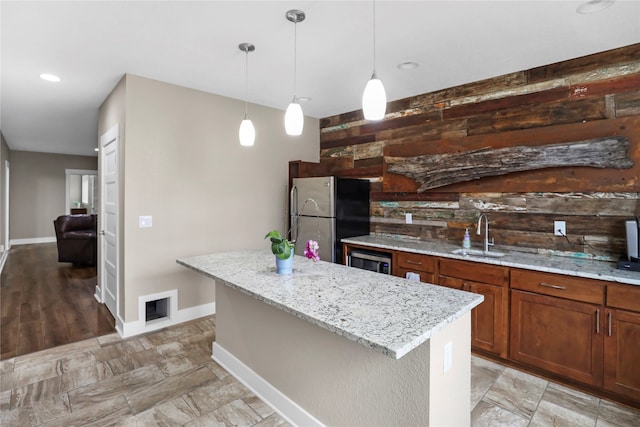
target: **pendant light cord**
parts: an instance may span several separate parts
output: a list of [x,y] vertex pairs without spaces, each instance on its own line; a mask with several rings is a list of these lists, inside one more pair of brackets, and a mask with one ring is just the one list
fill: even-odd
[[294,76],[293,97],[293,102],[297,101],[296,100],[297,82],[297,22],[298,21],[294,22]]
[[245,51],[246,56],[245,59],[245,119],[247,119],[248,115],[248,54],[249,52],[248,47]]
[[373,0],[373,75],[375,78],[376,72],[376,4],[375,0]]

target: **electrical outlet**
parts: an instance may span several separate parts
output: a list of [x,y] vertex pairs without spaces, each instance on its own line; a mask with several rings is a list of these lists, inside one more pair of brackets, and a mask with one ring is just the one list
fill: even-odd
[[557,236],[566,236],[566,222],[564,221],[554,221],[554,235]]
[[152,216],[139,216],[139,228],[151,228],[152,226]]
[[406,224],[412,224],[412,214],[410,213],[405,213],[405,220]]
[[444,358],[443,369],[443,373],[446,373],[451,369],[452,365],[452,342],[448,342],[444,347]]

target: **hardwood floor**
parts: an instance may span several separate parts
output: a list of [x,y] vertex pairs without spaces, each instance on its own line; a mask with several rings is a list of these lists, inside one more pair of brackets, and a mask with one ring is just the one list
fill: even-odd
[[97,276],[95,267],[74,267],[69,263],[58,263],[57,258],[57,247],[55,243],[14,246],[10,251],[0,278],[0,361],[26,354],[115,332],[114,320],[104,305],[98,303],[94,296]]

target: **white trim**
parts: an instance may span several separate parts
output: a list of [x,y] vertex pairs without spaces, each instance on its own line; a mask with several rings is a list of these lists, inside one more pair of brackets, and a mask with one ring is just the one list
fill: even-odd
[[29,238],[21,239],[14,239],[10,240],[10,246],[17,245],[31,244],[50,243],[55,243],[56,241],[56,237],[54,236],[52,237]]
[[[116,329],[122,338],[126,338],[154,331],[160,329],[200,318],[205,316],[214,315],[216,311],[215,306],[215,302],[187,308],[180,310],[173,308],[174,304],[177,306],[177,299],[172,298],[171,303],[170,312],[173,311],[174,315],[171,315],[169,320],[161,320],[149,322],[145,322],[145,316],[144,309],[138,320],[131,322],[125,322],[118,316],[116,319]],[[163,298],[162,296],[159,298],[154,297],[143,301],[150,301]],[[139,305],[140,299],[144,297],[139,297]]]
[[4,223],[0,225],[3,229],[3,239],[4,253],[8,252],[11,246],[10,241],[9,230],[9,222],[10,200],[9,196],[10,190],[10,164],[9,160],[5,160],[4,169],[2,172],[5,178],[4,198],[3,202],[4,216]]
[[253,392],[256,396],[269,405],[290,424],[298,426],[324,426],[324,424],[287,396],[268,382],[249,367],[216,342],[212,344],[212,359],[220,365]]

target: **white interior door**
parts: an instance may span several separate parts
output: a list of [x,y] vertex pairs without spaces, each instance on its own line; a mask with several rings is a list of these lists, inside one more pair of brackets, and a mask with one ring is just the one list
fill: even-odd
[[101,238],[101,257],[100,257],[102,300],[114,317],[118,319],[119,259],[119,234],[118,230],[119,182],[118,152],[119,144],[119,128],[117,124],[101,137],[101,215],[101,228],[100,232]]

